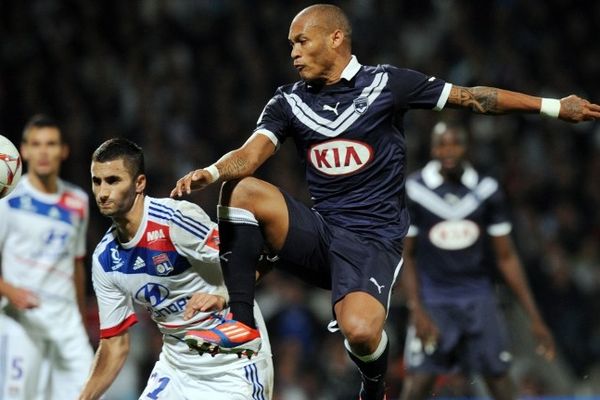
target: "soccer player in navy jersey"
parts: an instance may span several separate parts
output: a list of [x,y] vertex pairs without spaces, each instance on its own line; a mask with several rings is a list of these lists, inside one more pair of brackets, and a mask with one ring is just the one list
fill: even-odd
[[[289,31],[292,61],[300,76],[300,81],[280,87],[264,108],[253,134],[241,147],[228,153],[207,168],[191,171],[176,182],[170,196],[181,196],[218,181],[224,181],[218,210],[222,260],[233,315],[244,335],[234,338],[221,330],[195,334],[200,346],[208,340],[226,351],[260,348],[260,340],[252,318],[256,261],[264,244],[279,255],[286,265],[296,265],[295,273],[331,288],[333,312],[349,354],[362,373],[363,379],[360,396],[363,400],[384,398],[384,377],[387,369],[388,341],[384,329],[391,289],[397,279],[402,262],[402,241],[409,227],[408,212],[404,204],[405,136],[402,124],[404,114],[412,109],[465,108],[482,114],[541,113],[572,122],[600,118],[600,106],[573,95],[560,99],[547,99],[490,87],[460,87],[416,71],[387,65],[363,66],[351,52],[351,27],[345,13],[337,6],[318,4],[304,9],[293,18]],[[251,176],[289,136],[294,141],[304,166],[314,208],[308,207],[274,186]]]
[[411,223],[404,245],[404,268],[402,280],[411,314],[405,349],[405,360],[409,372],[403,386],[402,400],[420,400],[429,396],[438,374],[453,372],[457,369],[466,374],[477,373],[483,376],[494,399],[516,399],[515,387],[508,374],[511,357],[503,316],[496,303],[493,274],[495,264],[531,320],[531,330],[538,343],[538,352],[550,359],[554,358],[555,348],[553,338],[542,319],[530,292],[519,260],[510,237],[511,225],[503,194],[496,179],[479,174],[466,159],[467,133],[463,127],[439,122],[433,129],[431,140],[432,160],[425,167],[408,177],[406,187]]

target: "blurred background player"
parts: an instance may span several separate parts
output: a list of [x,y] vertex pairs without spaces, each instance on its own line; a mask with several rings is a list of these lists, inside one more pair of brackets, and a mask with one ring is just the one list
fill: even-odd
[[255,306],[255,313],[264,341],[260,353],[241,358],[234,354],[201,355],[189,349],[182,337],[187,329],[210,328],[221,322],[228,312],[227,308],[217,314],[211,313],[212,305],[206,303],[217,298],[224,300],[217,306],[220,311],[228,297],[219,261],[218,228],[200,207],[190,202],[155,198],[145,195],[146,181],[143,152],[139,146],[126,139],[112,139],[103,143],[93,154],[91,168],[93,194],[101,214],[112,219],[113,224],[95,249],[93,260],[93,281],[99,308],[101,337],[92,372],[81,395],[81,399],[98,399],[116,378],[129,352],[129,327],[137,322],[133,302],[145,307],[163,334],[162,352],[152,371],[146,387],[140,398],[163,399],[209,399],[214,400],[271,399],[273,370],[267,333],[259,309]]
[[[211,338],[228,336],[218,328],[204,335],[195,333],[198,343],[213,342],[225,351],[260,347],[260,338],[254,327],[252,316],[255,264],[265,244],[287,262],[306,267],[298,272],[304,275],[320,275],[330,279],[332,292],[331,303],[335,321],[330,327],[341,331],[348,354],[362,374],[360,400],[382,400],[385,396],[385,378],[388,363],[389,343],[384,327],[389,308],[390,294],[402,266],[402,241],[410,224],[404,201],[404,191],[406,143],[404,129],[405,113],[415,109],[441,110],[445,107],[467,109],[480,114],[538,113],[572,122],[592,120],[600,116],[600,106],[573,95],[560,99],[543,98],[485,86],[463,87],[413,70],[387,65],[362,65],[352,53],[352,28],[344,11],[334,5],[318,4],[302,9],[292,20],[288,34],[292,62],[301,80],[279,87],[260,115],[253,135],[240,147],[223,155],[214,165],[190,172],[179,180],[170,195],[180,196],[220,180],[228,181],[222,188],[219,212],[221,251],[230,254],[223,265],[233,315],[240,328],[248,332],[248,340],[220,341]],[[309,207],[271,184],[251,176],[289,138],[294,140],[301,159],[314,208]]]
[[540,314],[533,299],[510,236],[511,226],[503,194],[495,179],[479,174],[467,160],[467,131],[461,126],[439,122],[433,129],[431,140],[431,154],[433,159],[422,169],[409,176],[406,187],[411,218],[411,226],[404,243],[404,269],[402,278],[411,315],[405,346],[405,358],[408,374],[403,385],[402,400],[423,400],[429,396],[438,375],[458,371],[467,374],[476,373],[482,375],[492,396],[498,400],[517,399],[516,389],[508,373],[512,357],[503,315],[497,303],[493,278],[495,264],[505,281],[514,293],[530,319],[532,332],[538,343],[537,351],[550,360],[554,358],[555,348],[553,339]]
[[2,257],[2,277],[0,281],[0,294],[2,298],[0,317],[0,375],[0,399],[75,399],[82,387],[91,365],[93,354],[82,320],[85,290],[85,273],[83,261],[86,250],[86,232],[88,221],[88,196],[82,189],[58,178],[61,164],[68,154],[68,149],[57,123],[45,115],[34,115],[25,126],[22,137],[21,154],[28,170],[12,194],[0,201],[0,253]]

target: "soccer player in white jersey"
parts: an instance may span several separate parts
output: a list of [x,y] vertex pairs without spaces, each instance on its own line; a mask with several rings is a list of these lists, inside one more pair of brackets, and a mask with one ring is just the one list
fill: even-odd
[[[112,218],[113,224],[98,245],[94,253],[92,278],[99,306],[101,338],[91,374],[80,397],[82,399],[97,399],[107,390],[118,374],[128,354],[129,340],[128,328],[137,321],[132,303],[138,303],[147,309],[163,335],[163,349],[140,399],[159,399],[262,400],[271,398],[273,373],[271,355],[264,322],[256,305],[254,311],[263,339],[263,346],[260,352],[252,357],[240,357],[234,354],[201,355],[189,348],[183,339],[187,330],[210,328],[222,323],[226,317],[228,309],[221,310],[228,297],[220,265],[217,226],[200,207],[190,202],[155,198],[145,195],[146,177],[144,173],[144,160],[142,148],[127,139],[109,139],[93,153],[91,167],[92,187],[96,202],[102,215]],[[222,300],[212,306],[216,298]]]
[[59,178],[60,166],[69,153],[61,132],[55,121],[45,115],[35,115],[27,124],[23,132],[21,151],[28,173],[22,178],[17,187],[8,197],[0,201],[0,253],[2,260],[2,275],[0,282],[0,399],[52,399],[69,400],[76,399],[90,370],[93,354],[82,318],[85,290],[85,272],[83,264],[88,216],[88,197],[83,190]]

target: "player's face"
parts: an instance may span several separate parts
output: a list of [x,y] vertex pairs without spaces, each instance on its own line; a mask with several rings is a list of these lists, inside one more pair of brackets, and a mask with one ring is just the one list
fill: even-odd
[[462,143],[458,134],[452,130],[447,130],[446,132],[435,136],[432,148],[432,154],[433,158],[437,159],[441,164],[442,171],[449,172],[457,172],[462,169],[462,162],[464,159],[466,152],[466,146]]
[[68,147],[62,142],[61,133],[57,128],[51,127],[45,127],[39,128],[33,127],[26,133],[26,138],[21,147],[22,158],[27,162],[29,174],[34,174],[40,177],[48,177],[54,175],[58,175],[62,161],[68,156]]
[[145,186],[145,176],[141,175],[134,179],[131,175],[122,158],[105,162],[97,162],[93,161],[91,166],[92,186],[93,193],[100,212],[105,216],[113,218],[124,217],[132,209],[136,199],[139,194],[143,193]]
[[301,78],[306,81],[313,81],[326,80],[334,64],[336,54],[330,46],[332,42],[331,33],[328,34],[322,26],[318,25],[318,21],[317,17],[309,15],[300,15],[293,20],[290,27],[288,38],[291,47],[291,57],[293,62],[293,66],[297,69]]

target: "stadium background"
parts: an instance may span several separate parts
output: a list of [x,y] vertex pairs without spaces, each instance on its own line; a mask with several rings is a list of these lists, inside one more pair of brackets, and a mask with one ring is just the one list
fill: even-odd
[[[206,166],[224,152],[240,145],[250,133],[262,108],[278,85],[298,79],[290,65],[287,35],[290,19],[309,2],[304,1],[182,0],[110,0],[104,1],[30,0],[0,0],[0,132],[18,143],[23,124],[33,113],[46,112],[59,118],[73,152],[63,168],[63,177],[89,190],[89,157],[96,146],[109,137],[126,136],[145,147],[150,195],[167,196],[176,179],[194,167]],[[453,110],[445,113],[411,112],[406,120],[411,171],[427,160],[429,131],[439,117],[464,121],[473,133],[471,152],[475,165],[501,180],[510,199],[515,225],[514,237],[540,307],[559,344],[560,360],[548,366],[534,355],[524,316],[500,284],[498,289],[509,318],[516,357],[513,370],[523,396],[600,395],[600,215],[600,124],[588,123],[572,125],[536,116],[483,117]],[[348,12],[354,27],[354,52],[363,64],[388,63],[420,70],[463,86],[488,85],[556,98],[572,93],[600,102],[600,56],[596,35],[600,20],[600,2],[573,1],[497,0],[484,2],[440,0],[350,0],[337,2]],[[276,367],[276,399],[355,399],[359,381],[343,350],[341,338],[325,331],[329,308],[328,292],[308,287],[284,275],[274,272],[260,285],[259,300],[269,322]],[[136,399],[160,348],[160,338],[143,310],[140,323],[133,328],[133,353],[107,399]],[[307,201],[307,192],[292,143],[288,143],[257,174]],[[401,292],[396,294],[387,329],[393,342],[389,381],[393,399],[401,386],[403,372],[401,355],[406,318]],[[479,380],[447,376],[438,381],[439,396],[484,396]],[[110,223],[101,217],[92,203],[89,236],[90,252]],[[192,196],[214,218],[217,187]],[[90,286],[88,325],[92,343],[97,344],[97,311]]]

